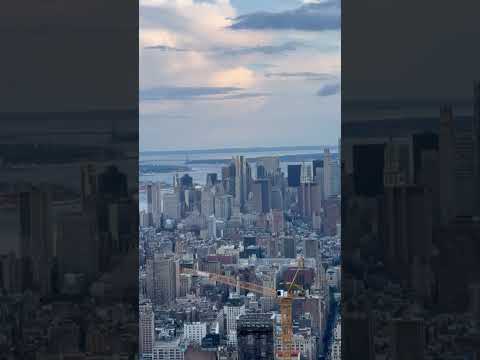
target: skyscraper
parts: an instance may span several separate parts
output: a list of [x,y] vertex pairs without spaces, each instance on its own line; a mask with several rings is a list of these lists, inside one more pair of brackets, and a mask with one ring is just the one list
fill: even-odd
[[296,249],[295,238],[291,236],[289,236],[283,238],[283,257],[286,258],[296,258]]
[[226,321],[226,332],[231,342],[235,344],[237,343],[237,324],[236,320],[238,316],[245,314],[245,306],[242,299],[238,297],[230,297],[227,301],[223,309]]
[[319,168],[323,168],[324,166],[324,161],[321,159],[317,159],[312,161],[313,177],[315,178],[317,175],[317,169]]
[[244,209],[247,197],[247,168],[245,158],[242,156],[237,156],[234,158],[235,168],[235,201],[237,206],[243,211]]
[[208,231],[207,235],[208,239],[213,240],[217,239],[216,238],[216,221],[217,221],[214,215],[210,215],[208,218]]
[[474,97],[473,101],[474,109],[472,129],[473,135],[473,155],[474,177],[473,181],[475,185],[474,204],[474,211],[476,216],[480,216],[480,190],[478,184],[480,184],[480,81],[474,81]]
[[173,193],[164,193],[163,196],[163,212],[165,216],[166,217],[170,219],[176,220],[180,218],[181,214],[181,207],[180,202],[179,195],[178,191]]
[[324,188],[324,192],[325,198],[327,198],[333,195],[334,195],[334,172],[332,160],[330,152],[328,148],[327,147],[324,151],[324,156],[323,160],[324,164],[324,173],[323,171],[324,179],[323,184]]
[[301,171],[301,165],[299,164],[295,164],[293,165],[289,165],[287,166],[288,186],[291,187],[299,187],[300,185]]
[[208,173],[206,176],[206,186],[209,187],[213,187],[217,182],[217,173]]
[[267,360],[274,359],[274,318],[273,314],[263,313],[257,313],[255,314],[250,314],[240,315],[237,321],[237,337],[239,352],[239,360]]
[[152,359],[153,354],[153,348],[155,341],[155,331],[154,314],[151,302],[147,302],[143,304],[140,304],[139,308],[139,328],[140,352],[145,359]]
[[453,118],[452,109],[449,107],[442,107],[440,111],[440,123],[439,146],[439,160],[441,158],[439,179],[440,183],[440,220],[442,224],[448,223],[454,215],[454,210],[453,206],[454,200],[453,194],[454,188],[453,179],[454,181],[453,166],[453,159],[454,139]]
[[419,319],[413,319],[409,320],[401,319],[395,319],[391,322],[392,332],[392,360],[423,360],[425,357],[425,328],[424,321]]
[[154,273],[155,299],[156,304],[161,305],[167,305],[174,301],[176,294],[176,271],[174,258],[171,256],[165,256],[161,254],[157,253],[154,256]]
[[201,212],[203,216],[208,217],[214,214],[215,209],[214,196],[213,192],[209,189],[204,189],[201,194]]
[[[265,172],[265,176],[273,176],[277,173],[280,168],[280,162],[278,157],[263,157],[258,159],[257,158],[257,168],[259,167],[258,166],[262,166]],[[257,176],[258,178],[258,173]]]

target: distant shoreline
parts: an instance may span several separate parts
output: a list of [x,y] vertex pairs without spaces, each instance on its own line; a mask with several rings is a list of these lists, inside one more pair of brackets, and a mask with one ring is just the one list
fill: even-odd
[[[310,154],[299,154],[278,156],[280,162],[297,162],[315,160],[319,159],[323,159],[323,153],[312,153]],[[199,164],[225,164],[231,162],[231,158],[226,158],[224,159],[198,159],[186,161],[186,164],[190,165]],[[251,162],[255,162],[262,158],[261,155],[260,157],[246,158],[246,161]],[[331,154],[335,157],[337,154]]]
[[139,171],[140,175],[145,175],[159,173],[166,173],[178,171],[179,172],[186,172],[191,171],[191,168],[187,166],[177,165],[160,165],[148,164],[142,165],[142,163],[139,167]]
[[177,155],[182,154],[186,155],[191,154],[228,153],[262,152],[283,151],[305,151],[318,150],[322,151],[326,148],[331,149],[336,149],[339,147],[335,145],[316,145],[314,146],[289,146],[267,147],[244,147],[228,148],[206,149],[178,150],[154,150],[140,151],[140,155]]

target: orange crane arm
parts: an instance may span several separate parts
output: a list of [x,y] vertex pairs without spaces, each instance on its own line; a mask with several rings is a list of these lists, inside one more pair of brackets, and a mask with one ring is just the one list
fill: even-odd
[[275,289],[265,287],[252,283],[240,281],[234,278],[228,276],[212,273],[195,270],[187,269],[183,269],[182,272],[188,274],[195,275],[207,278],[224,284],[236,287],[237,286],[241,288],[261,295],[275,297],[277,293]]

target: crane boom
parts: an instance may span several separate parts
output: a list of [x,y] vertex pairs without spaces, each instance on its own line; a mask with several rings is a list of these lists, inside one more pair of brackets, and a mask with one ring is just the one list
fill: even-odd
[[229,285],[236,287],[237,286],[243,289],[265,296],[276,297],[276,290],[271,288],[264,287],[257,284],[241,281],[237,279],[227,276],[219,274],[206,272],[202,271],[187,269],[183,269],[183,272],[189,274],[201,276],[224,284]]

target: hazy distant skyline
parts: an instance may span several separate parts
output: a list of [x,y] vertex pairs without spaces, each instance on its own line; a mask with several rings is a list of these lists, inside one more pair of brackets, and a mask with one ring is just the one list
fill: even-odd
[[336,145],[340,134],[340,5],[339,0],[319,1],[284,0],[140,0],[140,150],[189,149],[260,146]]

